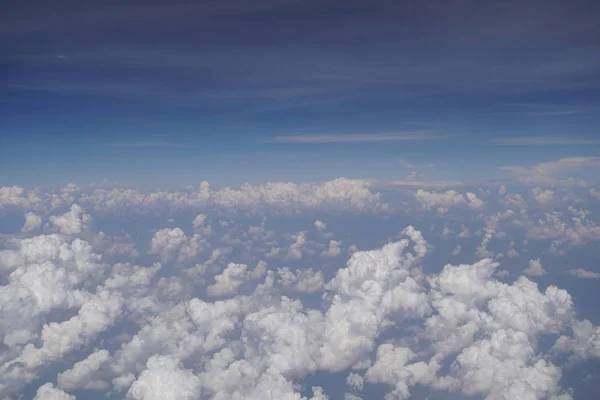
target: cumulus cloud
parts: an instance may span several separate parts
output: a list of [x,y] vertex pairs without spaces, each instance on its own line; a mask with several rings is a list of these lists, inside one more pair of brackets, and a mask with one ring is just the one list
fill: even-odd
[[534,260],[530,260],[529,263],[528,267],[522,272],[525,274],[531,276],[541,276],[546,274],[547,273],[543,268],[540,259],[536,259]]
[[342,243],[341,241],[331,240],[327,249],[321,252],[321,256],[326,257],[336,257],[340,255],[341,254],[341,250],[340,246]]
[[589,359],[590,358],[600,358],[600,327],[594,325],[588,320],[576,321],[571,327],[573,335],[569,336],[564,335],[558,338],[553,347],[553,351],[565,353],[570,355],[572,359],[580,361]]
[[600,273],[579,268],[575,269],[571,269],[566,271],[568,274],[578,278],[585,279],[600,279]]
[[192,259],[200,254],[208,247],[206,241],[198,234],[189,237],[179,228],[172,229],[166,228],[160,230],[155,233],[150,243],[149,253],[158,256],[161,261],[168,262],[174,260],[178,262],[183,262]]
[[477,197],[475,193],[468,192],[464,195],[454,190],[450,190],[440,193],[426,191],[420,188],[415,194],[415,198],[420,204],[422,209],[429,210],[433,208],[437,208],[438,214],[445,214],[449,209],[457,206],[466,205],[470,208],[477,211],[483,209],[485,202]]
[[317,220],[314,224],[316,229],[319,231],[324,231],[322,230],[326,229],[327,225],[326,223],[320,220]]
[[600,227],[593,221],[585,219],[585,214],[570,218],[565,218],[562,212],[551,211],[545,213],[543,217],[534,222],[529,222],[525,225],[527,238],[538,240],[552,240],[552,245],[551,250],[555,253],[561,254],[565,251],[560,249],[565,246],[569,247],[578,246],[591,242],[600,241]]
[[71,391],[75,389],[95,389],[102,390],[108,387],[107,382],[95,378],[98,371],[110,361],[110,354],[107,350],[103,349],[94,352],[85,359],[74,364],[73,368],[59,374],[57,378],[58,387],[62,389]]
[[76,400],[75,396],[70,395],[62,390],[55,388],[52,383],[46,383],[39,388],[33,400]]
[[24,219],[25,219],[23,227],[21,228],[21,232],[28,233],[37,230],[41,227],[42,223],[42,218],[41,216],[31,212],[24,214]]
[[324,285],[324,275],[322,271],[313,271],[313,269],[297,269],[294,271],[287,267],[278,268],[277,275],[278,273],[278,283],[284,287],[292,289],[299,292],[313,293],[322,289]]
[[84,213],[82,207],[76,204],[72,204],[70,211],[64,214],[56,216],[50,216],[49,220],[62,234],[73,235],[80,234],[87,226],[91,220],[91,215]]
[[190,371],[182,368],[176,360],[169,356],[153,356],[147,362],[146,369],[131,386],[125,398],[133,400],[161,400],[165,399],[178,400],[190,400],[199,398],[201,393],[201,383],[199,378]]
[[[396,220],[378,216],[382,229],[367,232],[371,243],[382,243],[374,249],[351,231],[335,232],[349,245],[347,258],[339,241],[318,232],[302,231],[316,216],[310,213],[308,222],[295,215],[269,216],[269,225],[253,212],[265,206],[280,211],[333,209],[337,211],[370,211],[383,204],[379,196],[370,204],[368,184],[337,182],[335,190],[326,185],[260,186],[214,190],[204,184],[197,192],[115,192],[101,201],[90,193],[83,203],[81,187],[65,187],[55,200],[62,211],[34,213],[48,219],[45,234],[26,238],[20,231],[0,240],[0,342],[0,397],[13,398],[25,389],[38,389],[36,398],[64,399],[111,392],[115,397],[133,399],[177,399],[248,400],[268,398],[297,400],[358,399],[379,384],[388,386],[388,399],[409,399],[416,386],[482,399],[568,399],[570,394],[561,387],[565,359],[573,363],[600,356],[597,325],[578,320],[570,293],[551,284],[541,289],[531,279],[514,273],[509,280],[499,281],[509,273],[500,267],[497,247],[516,257],[515,240],[531,261],[524,273],[537,277],[543,269],[534,248],[508,229],[522,229],[527,240],[547,240],[566,247],[596,240],[593,208],[583,204],[568,208],[562,192],[553,188],[554,201],[544,204],[528,195],[529,207],[519,207],[514,197],[490,201],[493,190],[482,190],[485,202],[472,193],[416,191],[420,207],[437,211],[457,206],[478,211],[462,221],[455,215],[411,215],[416,223],[385,242]],[[80,203],[90,212],[122,211],[134,206],[146,210],[171,207],[173,221],[187,221],[189,233],[178,227],[139,231],[139,225],[122,220],[133,231],[112,236],[94,231]],[[347,380],[342,393],[316,386],[338,372]],[[17,209],[29,196],[26,191],[10,190],[5,195]],[[482,237],[474,256],[469,237],[479,229]],[[444,243],[428,243],[416,224],[432,228],[429,237]],[[596,278],[594,271],[568,270],[572,276]],[[472,264],[445,264],[457,254]],[[244,214],[220,217],[228,208],[243,210]],[[321,232],[327,227],[318,219],[314,229]],[[122,195],[133,197],[122,203],[112,201]],[[65,214],[70,195],[76,202]],[[546,197],[545,188],[531,194]],[[270,265],[261,260],[267,252]]]
[[207,216],[204,214],[198,214],[194,219],[192,223],[193,227],[195,231],[206,236],[211,234],[212,233],[212,229],[210,225],[206,225]]
[[537,187],[533,189],[532,190],[532,195],[535,201],[539,204],[543,206],[549,206],[553,204],[554,200],[554,191],[550,190],[542,190],[541,188]]
[[239,189],[227,188],[212,190],[208,182],[202,182],[196,190],[183,192],[171,192],[159,191],[144,193],[131,189],[97,189],[91,194],[82,194],[78,200],[98,210],[112,211],[145,212],[163,207],[178,209],[195,209],[216,207],[234,211],[236,210],[290,212],[305,210],[337,210],[366,212],[367,211],[385,211],[388,207],[381,199],[381,194],[371,192],[367,181],[341,178],[323,183],[300,184],[288,183],[269,183],[262,185],[245,184]]
[[266,263],[260,261],[254,270],[249,270],[247,264],[240,264],[230,263],[225,270],[214,278],[216,283],[207,288],[207,293],[211,296],[221,296],[235,294],[238,288],[246,282],[252,279],[257,279],[262,277],[267,273]]
[[461,245],[457,245],[451,253],[451,254],[455,256],[460,254],[462,250],[462,246]]

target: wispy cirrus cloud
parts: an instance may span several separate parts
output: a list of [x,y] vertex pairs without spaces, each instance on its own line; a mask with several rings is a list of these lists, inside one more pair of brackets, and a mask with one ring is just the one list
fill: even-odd
[[271,139],[272,142],[287,143],[370,143],[391,142],[414,141],[418,141],[439,140],[448,138],[455,135],[439,134],[435,134],[427,132],[400,132],[398,133],[391,133],[337,134],[313,135],[300,135],[278,136]]
[[524,136],[520,137],[499,138],[493,139],[488,143],[498,145],[581,145],[600,144],[600,139],[583,138],[579,137],[557,136]]

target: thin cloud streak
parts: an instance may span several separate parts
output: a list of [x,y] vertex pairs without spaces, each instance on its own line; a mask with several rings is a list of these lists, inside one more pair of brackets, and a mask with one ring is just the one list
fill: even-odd
[[305,135],[277,136],[271,139],[272,142],[287,143],[371,143],[390,142],[413,141],[438,140],[451,137],[453,135],[444,135],[425,133],[412,132],[410,133],[369,134],[344,134],[322,135]]
[[575,138],[560,136],[533,136],[529,137],[516,137],[492,139],[489,143],[496,145],[581,145],[600,144],[600,139]]

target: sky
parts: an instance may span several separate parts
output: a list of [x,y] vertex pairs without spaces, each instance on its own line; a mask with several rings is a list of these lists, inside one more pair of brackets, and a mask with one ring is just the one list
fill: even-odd
[[344,176],[349,178],[402,179],[411,172],[398,158],[414,164],[436,164],[424,174],[434,179],[506,179],[502,166],[528,166],[572,156],[598,156],[599,27],[600,11],[596,1],[451,2],[375,1],[226,1],[214,2],[103,1],[7,2],[0,20],[0,103],[0,178],[3,184],[36,186],[93,183],[106,179],[148,188],[157,186],[174,188],[198,183],[198,174],[220,186],[271,181],[319,181]]
[[8,1],[0,17],[0,400],[598,400],[600,375],[600,111],[600,4],[596,1],[353,1],[311,0],[135,1]]

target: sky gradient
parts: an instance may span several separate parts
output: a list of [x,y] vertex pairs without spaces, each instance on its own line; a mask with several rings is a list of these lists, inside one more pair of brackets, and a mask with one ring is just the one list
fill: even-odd
[[263,1],[227,1],[217,2],[127,2],[126,6],[116,2],[9,2],[0,18],[0,75],[0,179],[3,184],[56,187],[71,181],[81,184],[108,179],[147,187],[195,184],[205,179],[222,186],[273,180],[318,181],[344,176],[351,178],[402,179],[412,172],[399,158],[415,165],[436,165],[419,173],[431,179],[507,178],[501,167],[509,165],[529,166],[566,157],[599,155],[600,9],[595,1],[451,2],[409,2]]

